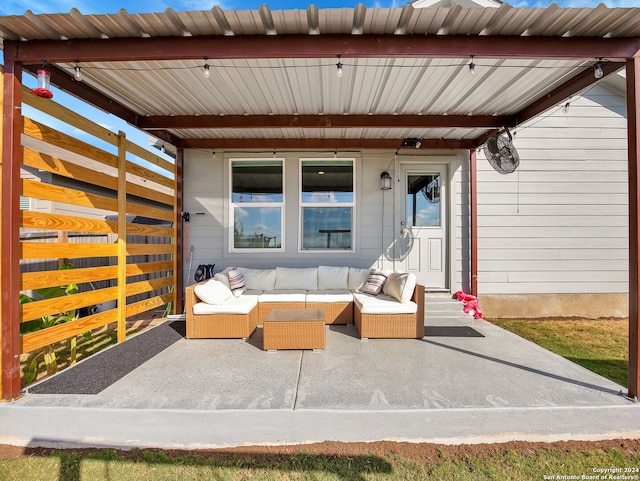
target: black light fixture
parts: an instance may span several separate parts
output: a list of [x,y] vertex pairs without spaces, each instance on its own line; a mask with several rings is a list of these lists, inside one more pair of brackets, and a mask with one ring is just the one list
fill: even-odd
[[385,171],[381,173],[380,180],[380,189],[383,190],[390,190],[392,187],[392,178],[388,172],[386,171]]
[[404,148],[411,148],[418,149],[421,147],[421,143],[420,139],[413,138],[403,139],[402,146]]

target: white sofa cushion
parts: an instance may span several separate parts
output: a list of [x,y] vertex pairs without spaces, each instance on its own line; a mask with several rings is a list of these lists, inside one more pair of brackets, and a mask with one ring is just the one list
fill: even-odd
[[349,267],[322,266],[318,266],[318,281],[317,288],[320,290],[348,289]]
[[258,299],[257,296],[243,296],[239,297],[231,297],[222,304],[218,305],[213,305],[202,302],[196,303],[193,307],[193,311],[195,315],[226,314],[248,314],[257,304]]
[[410,301],[417,282],[415,274],[407,273],[391,272],[388,276],[383,286],[383,293],[401,302],[405,303]]
[[343,289],[334,289],[332,290],[328,290],[308,291],[306,297],[306,302],[319,303],[347,303],[353,301],[353,295],[349,290]]
[[317,267],[309,268],[294,268],[276,267],[276,271],[275,290],[282,290],[299,289],[308,290],[317,290],[318,272]]
[[208,304],[217,305],[224,303],[229,298],[233,297],[232,291],[224,283],[214,279],[211,279],[201,284],[197,284],[194,288],[195,295],[202,301]]
[[252,290],[256,290],[269,291],[274,289],[276,274],[276,269],[252,269],[241,267],[236,268],[243,274],[245,281],[246,288]]
[[348,285],[348,289],[351,291],[358,291],[366,281],[370,272],[369,268],[360,269],[362,268],[349,268]]
[[304,303],[306,298],[307,290],[284,290],[266,291],[259,295],[259,302],[300,302]]
[[362,314],[415,314],[417,311],[417,304],[411,301],[406,303],[402,303],[391,297],[384,294],[379,294],[378,296],[374,296],[362,293],[353,293],[354,301]]

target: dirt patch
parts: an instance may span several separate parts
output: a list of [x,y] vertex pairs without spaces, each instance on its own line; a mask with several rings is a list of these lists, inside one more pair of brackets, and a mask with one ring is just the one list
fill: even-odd
[[[258,460],[267,459],[272,461],[289,457],[297,453],[326,456],[353,457],[368,455],[376,455],[381,457],[396,456],[419,463],[436,464],[450,458],[471,458],[485,460],[499,458],[510,452],[531,456],[547,451],[556,450],[571,452],[618,449],[627,459],[637,455],[640,451],[640,439],[620,439],[618,440],[586,441],[565,441],[550,443],[517,441],[504,443],[490,444],[443,445],[439,444],[396,442],[387,441],[354,443],[326,442],[312,444],[277,446],[247,446],[232,448],[193,450],[164,450],[152,449],[148,451],[161,451],[172,457],[189,454],[224,460],[240,456]],[[19,447],[7,445],[0,445],[0,459],[14,459],[31,456],[48,456],[62,450],[33,447]],[[65,450],[78,452],[84,457],[101,450],[92,448]],[[138,459],[139,455],[138,451],[121,451],[120,455],[124,458]]]

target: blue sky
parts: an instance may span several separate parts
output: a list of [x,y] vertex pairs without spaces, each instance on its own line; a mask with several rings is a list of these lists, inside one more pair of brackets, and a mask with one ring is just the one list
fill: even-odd
[[[3,0],[0,4],[0,15],[19,15],[30,9],[35,14],[46,13],[64,13],[75,7],[84,14],[105,13],[115,13],[123,7],[130,13],[160,12],[170,7],[177,11],[194,10],[207,10],[218,4],[222,9],[256,9],[262,4],[267,4],[271,10],[305,8],[311,3],[320,8],[352,7],[358,3],[363,3],[368,7],[398,7],[404,5],[407,1],[395,0],[367,0],[360,2],[353,0],[325,0],[304,2],[291,0],[266,1],[260,0],[175,0],[168,1],[159,0],[138,0],[132,3],[126,2],[114,2],[110,0],[66,0],[51,2],[43,0]],[[561,7],[596,7],[600,2],[609,7],[640,7],[640,0],[608,0],[604,1],[596,0],[557,0],[556,3]],[[515,7],[545,7],[553,2],[544,0],[513,0],[508,2]]]

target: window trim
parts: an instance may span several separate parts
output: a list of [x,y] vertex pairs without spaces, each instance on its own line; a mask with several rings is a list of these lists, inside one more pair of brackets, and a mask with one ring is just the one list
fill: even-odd
[[[328,254],[354,254],[356,251],[356,244],[357,194],[357,159],[353,157],[338,158],[330,157],[299,158],[298,165],[298,228],[297,232],[298,238],[298,253],[309,255],[330,253]],[[351,202],[318,202],[311,203],[302,201],[303,171],[302,166],[305,161],[310,162],[315,162],[322,161],[331,162],[350,161],[352,164],[352,188],[353,196]],[[306,207],[326,207],[330,208],[347,207],[351,207],[351,249],[333,249],[329,248],[307,249],[303,248],[303,209]]]
[[[286,215],[286,178],[285,157],[253,158],[233,158],[229,157],[228,194],[227,198],[229,203],[227,211],[228,227],[228,254],[257,253],[262,253],[285,252],[285,235],[286,229],[285,225]],[[280,162],[282,170],[282,202],[255,202],[239,203],[233,201],[233,172],[234,162],[260,162],[258,161],[271,162]],[[235,214],[235,208],[241,206],[248,208],[265,207],[280,208],[281,215],[280,232],[281,245],[280,248],[236,248],[234,236]]]

